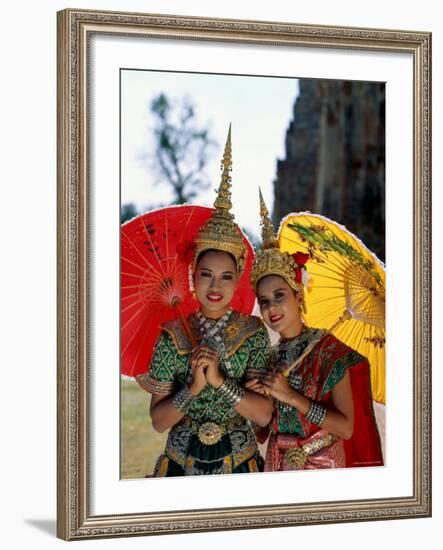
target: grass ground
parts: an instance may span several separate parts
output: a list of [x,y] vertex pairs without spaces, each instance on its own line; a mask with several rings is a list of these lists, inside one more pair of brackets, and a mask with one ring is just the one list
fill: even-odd
[[141,478],[152,472],[158,457],[164,449],[167,434],[160,434],[154,431],[149,413],[150,394],[145,391],[133,380],[121,380],[121,479]]

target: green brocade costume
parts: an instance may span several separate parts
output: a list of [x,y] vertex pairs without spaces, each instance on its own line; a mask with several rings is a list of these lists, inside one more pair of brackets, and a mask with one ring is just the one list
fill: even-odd
[[[207,384],[192,404],[188,412],[179,423],[172,427],[169,433],[164,454],[159,457],[154,472],[155,477],[171,476],[243,473],[263,470],[263,460],[259,454],[254,432],[250,422],[239,414],[213,387]],[[224,330],[223,339],[225,351],[221,358],[219,367],[226,378],[230,378],[241,384],[246,380],[248,369],[266,371],[270,350],[270,344],[267,331],[258,317],[242,315],[234,310]],[[193,347],[181,321],[174,321],[164,325],[156,346],[148,374],[138,377],[138,382],[143,388],[152,393],[172,396],[191,380],[192,373],[189,359]],[[195,339],[199,344],[201,338],[199,323],[194,314],[187,318]]]

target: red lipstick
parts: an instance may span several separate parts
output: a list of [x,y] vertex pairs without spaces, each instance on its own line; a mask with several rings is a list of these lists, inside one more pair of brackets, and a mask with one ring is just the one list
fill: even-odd
[[270,316],[270,319],[271,323],[275,323],[282,319],[283,317],[283,315],[274,315]]
[[212,302],[219,302],[223,297],[221,294],[217,293],[208,293],[207,296],[208,300]]

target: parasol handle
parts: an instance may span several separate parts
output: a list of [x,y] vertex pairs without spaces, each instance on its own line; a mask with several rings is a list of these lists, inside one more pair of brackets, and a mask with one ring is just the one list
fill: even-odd
[[336,323],[328,330],[323,331],[318,338],[317,338],[310,343],[305,350],[297,359],[297,360],[284,370],[282,373],[286,378],[293,369],[297,367],[301,362],[317,345],[324,338],[338,328],[341,324],[347,320],[352,319],[352,313],[347,309],[346,309]]
[[177,297],[173,297],[172,303],[173,307],[177,310],[180,318],[182,322],[188,337],[191,343],[193,349],[196,345],[196,341],[189,325],[188,321],[184,315],[180,307],[180,301]]

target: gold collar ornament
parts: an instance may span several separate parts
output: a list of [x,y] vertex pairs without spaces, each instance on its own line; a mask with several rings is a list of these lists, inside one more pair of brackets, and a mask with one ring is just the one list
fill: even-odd
[[256,253],[251,274],[251,282],[254,290],[257,294],[257,286],[259,281],[264,277],[271,275],[277,275],[282,277],[293,290],[301,293],[303,311],[306,312],[304,293],[303,272],[306,269],[304,265],[309,257],[308,255],[301,253],[291,254],[280,251],[277,240],[275,236],[272,223],[269,217],[269,212],[259,189],[260,205],[260,212],[262,231],[262,249]]
[[226,252],[232,254],[236,261],[238,275],[241,275],[244,269],[247,253],[247,249],[244,243],[242,234],[238,226],[234,220],[234,216],[230,211],[232,207],[231,196],[231,178],[230,173],[232,169],[231,126],[230,124],[221,164],[222,172],[221,181],[219,186],[214,204],[215,209],[210,219],[201,228],[195,240],[195,250],[194,259],[192,265],[192,272],[194,272],[199,255],[203,252],[210,249]]

